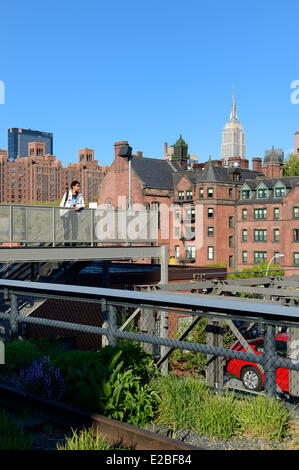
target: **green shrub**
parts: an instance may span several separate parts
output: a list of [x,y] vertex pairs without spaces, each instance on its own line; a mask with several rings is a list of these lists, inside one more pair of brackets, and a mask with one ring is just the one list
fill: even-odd
[[235,436],[246,435],[252,438],[281,441],[288,433],[290,425],[290,413],[284,403],[266,396],[261,396],[246,398],[236,398],[233,394],[228,392],[224,395],[216,395],[212,394],[206,383],[201,383],[197,378],[187,377],[181,379],[171,376],[166,376],[154,381],[155,388],[160,395],[161,399],[157,413],[156,422],[177,429],[187,429],[195,431],[200,434],[223,439],[227,439]]
[[226,439],[230,438],[236,434],[240,427],[238,419],[238,413],[235,399],[233,394],[226,393],[225,397],[221,395],[214,396],[210,396],[206,399],[204,401],[199,414],[196,418],[196,429],[199,434],[211,436],[221,439]]
[[180,379],[172,376],[166,376],[158,379],[153,382],[153,385],[161,397],[161,399],[157,414],[156,422],[160,424],[167,425],[177,429],[186,429],[195,430],[195,421],[200,412],[204,402],[210,392],[205,382],[200,381],[198,378],[192,377],[184,377]]
[[253,399],[248,398],[243,400],[238,403],[238,418],[243,434],[245,433],[254,438],[263,438],[263,439],[280,441],[285,437],[289,429],[290,421],[290,414],[285,404],[275,399],[265,396],[258,396]]
[[27,340],[13,339],[5,342],[5,364],[2,366],[0,371],[4,374],[19,373],[20,368],[23,368],[30,365],[34,359],[40,358],[40,353],[37,346],[33,341]]
[[4,374],[19,373],[20,369],[30,366],[33,361],[45,356],[49,356],[51,358],[62,352],[62,348],[57,341],[52,343],[50,340],[42,338],[39,339],[31,338],[29,339],[13,339],[5,342],[5,364],[1,367],[0,372]]
[[33,450],[33,442],[31,436],[24,432],[24,430],[18,427],[16,421],[7,415],[5,411],[0,410],[0,450]]

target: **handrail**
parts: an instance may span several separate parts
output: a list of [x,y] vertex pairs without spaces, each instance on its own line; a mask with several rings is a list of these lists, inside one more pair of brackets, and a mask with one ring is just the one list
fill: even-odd
[[204,295],[193,294],[183,295],[181,294],[153,292],[135,291],[71,285],[64,285],[52,283],[46,283],[0,279],[0,289],[9,291],[16,294],[54,297],[59,297],[67,299],[81,299],[86,301],[101,302],[104,300],[120,305],[129,304],[133,306],[151,306],[164,308],[177,309],[194,312],[199,311],[214,317],[215,315],[238,316],[244,318],[262,318],[268,321],[292,321],[299,322],[299,311],[298,307],[275,305],[256,301],[251,303],[250,299],[239,299],[208,298]]

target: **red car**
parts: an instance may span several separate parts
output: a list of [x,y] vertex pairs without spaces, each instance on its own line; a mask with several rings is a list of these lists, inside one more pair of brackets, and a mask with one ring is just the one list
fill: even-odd
[[[251,391],[261,391],[264,387],[264,375],[260,368],[260,364],[250,362],[237,359],[231,359],[227,358],[226,369],[228,373],[242,380],[242,382],[245,388]],[[289,392],[289,370],[284,368],[278,368],[276,372],[276,383],[281,390],[285,392]],[[287,347],[288,335],[285,333],[276,334],[276,350],[280,358],[287,358]],[[264,338],[262,337],[247,341],[255,354],[262,354],[264,347]],[[239,343],[234,348],[235,351],[246,352],[245,348]]]

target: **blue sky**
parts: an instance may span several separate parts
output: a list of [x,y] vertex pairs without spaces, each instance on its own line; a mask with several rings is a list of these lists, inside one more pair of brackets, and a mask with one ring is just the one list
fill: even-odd
[[266,149],[281,147],[288,154],[294,146],[294,134],[299,128],[299,104],[291,103],[291,82],[299,79],[298,60],[299,40],[298,29],[299,1],[262,0],[238,1],[233,0],[208,2],[197,0],[84,0],[44,0],[16,1],[1,3],[0,56],[0,79],[5,85],[5,103],[0,105],[0,148],[7,148],[7,129],[12,126],[54,132],[54,155],[65,164],[77,161],[79,148],[87,147],[95,149],[95,158],[102,164],[109,164],[113,161],[114,141],[128,140],[134,151],[142,150],[145,157],[163,157],[164,141],[173,144],[181,133],[189,146],[189,152],[198,154],[199,161],[220,157],[221,135],[230,113],[233,83],[236,87],[237,112],[245,133],[248,158],[263,156]]

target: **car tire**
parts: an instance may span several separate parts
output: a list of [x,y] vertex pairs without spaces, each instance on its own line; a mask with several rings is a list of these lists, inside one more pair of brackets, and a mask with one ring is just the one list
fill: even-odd
[[241,372],[241,377],[240,377],[245,388],[248,390],[256,392],[261,391],[264,387],[262,377],[258,369],[252,366],[247,366],[249,367],[244,367]]

